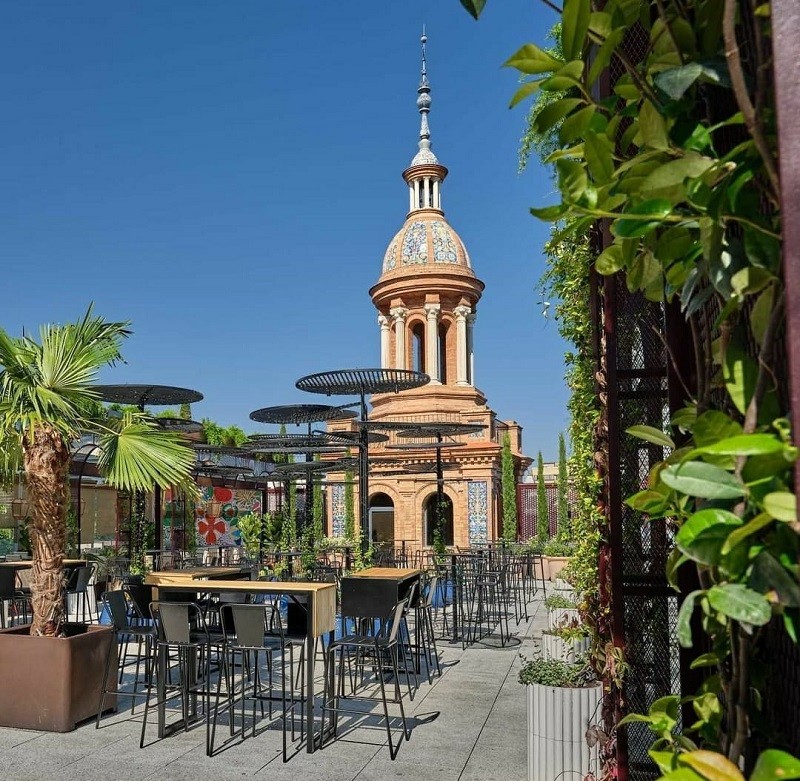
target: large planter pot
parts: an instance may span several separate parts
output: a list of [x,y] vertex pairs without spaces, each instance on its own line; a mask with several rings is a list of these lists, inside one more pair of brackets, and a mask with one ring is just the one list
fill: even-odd
[[544,576],[551,581],[555,581],[562,569],[564,569],[570,560],[570,557],[558,556],[544,556],[543,558],[546,575]]
[[580,616],[579,611],[575,608],[553,608],[548,610],[548,628],[553,629],[565,623],[569,623],[574,620],[580,622]]
[[[65,732],[73,730],[79,722],[96,716],[100,699],[103,674],[110,645],[114,642],[114,631],[109,627],[94,625],[65,625],[70,636],[55,638],[29,636],[29,625],[0,630],[0,726],[42,731]],[[110,693],[105,700],[105,709],[116,709],[116,696]],[[116,649],[112,650],[111,670],[116,670]],[[115,686],[116,674],[110,674],[108,688]]]
[[573,641],[568,642],[555,635],[544,633],[542,635],[542,655],[545,660],[554,659],[572,663],[588,649],[590,644],[590,638],[586,637]]
[[527,686],[528,742],[528,781],[555,781],[559,779],[582,779],[590,772],[599,775],[599,754],[597,745],[590,749],[586,743],[585,734],[591,724],[599,723],[602,688],[599,682],[592,686],[581,688],[564,688],[532,684]]

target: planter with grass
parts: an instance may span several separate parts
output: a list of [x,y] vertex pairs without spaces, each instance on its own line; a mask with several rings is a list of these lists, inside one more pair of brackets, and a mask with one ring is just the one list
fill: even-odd
[[590,748],[584,738],[588,727],[599,722],[602,696],[602,686],[585,667],[556,660],[535,659],[526,661],[519,674],[520,683],[526,684],[528,737],[527,756],[527,781],[550,781],[563,778],[584,778],[590,773],[599,774],[598,745]]

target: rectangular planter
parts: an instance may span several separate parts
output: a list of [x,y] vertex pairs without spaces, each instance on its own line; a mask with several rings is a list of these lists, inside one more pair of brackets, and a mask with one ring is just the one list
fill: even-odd
[[543,556],[545,568],[546,578],[551,581],[555,581],[558,577],[561,570],[565,568],[570,561],[570,557],[554,556]]
[[[73,730],[79,722],[96,716],[101,694],[103,673],[109,648],[114,641],[114,632],[109,626],[87,625],[84,631],[67,637],[53,638],[29,636],[29,625],[0,630],[0,726],[42,731],[65,732]],[[113,688],[116,682],[117,656],[114,648],[108,687]],[[116,695],[108,694],[105,701],[106,709],[116,709]]]
[[554,629],[563,623],[568,623],[574,620],[580,623],[580,615],[578,609],[566,608],[553,608],[548,610],[548,629]]
[[528,781],[552,781],[568,779],[584,779],[591,771],[597,778],[600,774],[598,747],[589,748],[585,736],[588,727],[601,722],[600,704],[602,697],[602,688],[599,682],[591,686],[582,688],[563,688],[534,684],[526,686],[528,725]]

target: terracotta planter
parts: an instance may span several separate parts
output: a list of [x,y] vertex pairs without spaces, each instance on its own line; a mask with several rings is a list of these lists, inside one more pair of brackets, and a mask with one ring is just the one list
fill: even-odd
[[[115,640],[111,627],[95,625],[66,625],[67,629],[78,633],[62,638],[31,637],[27,625],[0,630],[0,726],[42,731],[65,732],[73,730],[79,722],[96,716],[101,694],[103,673],[110,644]],[[116,695],[106,695],[105,708],[112,710],[116,708]],[[109,675],[109,687],[115,686],[116,674]],[[114,649],[111,670],[116,670],[116,649]]]
[[558,577],[558,575],[570,561],[570,557],[556,556],[544,556],[543,559],[544,559],[546,578],[551,581],[555,581]]
[[599,682],[592,686],[581,688],[564,688],[532,684],[527,686],[528,746],[528,781],[553,781],[557,779],[583,779],[591,772],[599,776],[599,756],[597,744],[591,750],[586,743],[585,734],[588,726],[601,723],[600,703],[602,698],[602,688]]

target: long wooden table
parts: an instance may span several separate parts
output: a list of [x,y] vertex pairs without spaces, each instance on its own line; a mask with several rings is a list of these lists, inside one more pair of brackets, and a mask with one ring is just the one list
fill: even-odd
[[[268,594],[306,599],[306,627],[305,648],[306,670],[306,740],[308,753],[313,753],[315,746],[314,719],[314,670],[315,658],[314,647],[316,638],[326,634],[332,639],[336,624],[336,584],[303,582],[224,580],[202,580],[187,578],[174,578],[171,570],[167,573],[152,573],[146,576],[145,583],[157,589],[159,595],[176,594],[194,595],[200,590],[206,593],[234,592],[258,594]],[[163,736],[165,730],[164,717],[160,709],[159,716],[159,737]]]
[[164,582],[171,581],[178,581],[182,582],[196,580],[205,580],[210,579],[214,580],[235,578],[236,575],[249,576],[249,568],[244,568],[240,566],[209,566],[207,567],[196,567],[181,569],[162,571],[151,573],[148,578],[158,578]]

